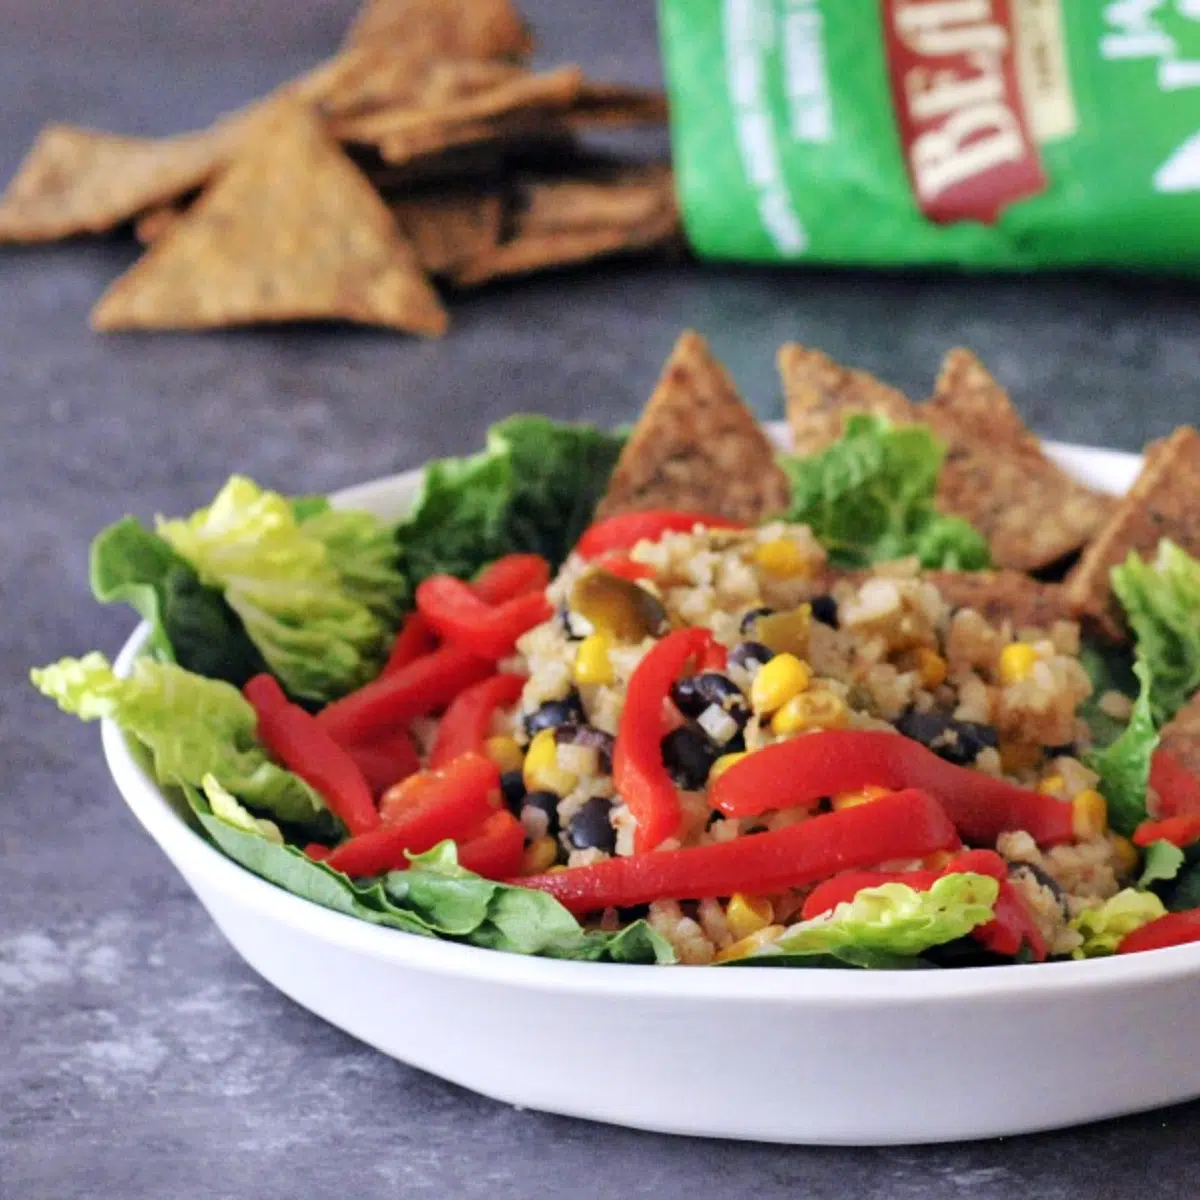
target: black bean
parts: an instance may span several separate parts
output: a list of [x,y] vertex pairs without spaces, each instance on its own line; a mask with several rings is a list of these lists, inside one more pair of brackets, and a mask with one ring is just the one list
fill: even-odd
[[519,815],[519,811],[526,794],[522,770],[514,770],[503,773],[500,780],[502,793],[505,803],[512,812]]
[[682,714],[691,718],[697,718],[709,707],[715,705],[734,719],[740,728],[749,720],[750,711],[743,693],[727,676],[716,672],[706,672],[699,675],[681,678],[671,688],[671,699]]
[[662,739],[661,747],[664,764],[673,781],[684,790],[698,790],[704,787],[711,767],[721,752],[706,736],[691,727],[684,726],[671,732]]
[[560,798],[557,794],[544,790],[529,792],[523,799],[520,809],[531,808],[545,814],[547,818],[547,833],[552,835],[557,833],[559,827],[558,806]]
[[616,833],[609,820],[611,801],[603,797],[591,797],[576,813],[568,823],[567,833],[572,846],[577,849],[597,849],[610,853],[616,848]]
[[762,606],[750,610],[745,613],[742,618],[739,625],[739,632],[746,634],[751,632],[754,624],[757,619],[763,616],[771,615],[775,610],[767,606]]
[[586,722],[586,716],[579,693],[573,690],[561,699],[548,701],[532,712],[524,715],[523,722],[526,733],[531,737],[543,729],[554,728],[568,724],[582,724]]
[[959,720],[937,713],[923,712],[910,708],[894,723],[900,733],[921,743],[946,760],[957,765],[970,765],[984,749],[998,746],[998,736],[992,727],[979,723]]
[[735,645],[728,655],[728,663],[746,670],[764,665],[774,657],[774,652],[764,644],[754,641],[746,641]]
[[557,617],[567,640],[573,642],[581,641],[588,635],[579,628],[579,618],[575,617],[566,605],[562,605],[558,610]]
[[610,775],[612,768],[612,755],[615,741],[611,735],[591,725],[560,725],[556,730],[556,745],[571,744],[592,748],[597,751],[600,771]]
[[832,595],[824,594],[814,597],[810,602],[811,612],[813,619],[835,629],[839,628],[839,619],[837,602]]

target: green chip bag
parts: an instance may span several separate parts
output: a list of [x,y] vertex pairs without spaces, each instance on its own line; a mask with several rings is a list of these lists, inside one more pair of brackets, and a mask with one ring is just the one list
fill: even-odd
[[1200,0],[660,0],[661,35],[671,105],[672,139],[684,225],[694,249],[703,257],[744,261],[832,263],[882,267],[936,264],[978,269],[1024,269],[1086,265],[1191,271],[1200,265]]

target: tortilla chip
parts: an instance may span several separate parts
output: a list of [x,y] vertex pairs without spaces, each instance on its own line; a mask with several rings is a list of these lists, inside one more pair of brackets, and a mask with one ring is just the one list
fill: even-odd
[[1160,748],[1168,752],[1195,775],[1200,778],[1200,693],[1196,693],[1161,731]]
[[653,222],[674,205],[673,177],[669,167],[657,164],[649,167],[635,167],[604,175],[592,180],[535,181],[522,188],[520,222],[523,229],[543,231],[595,229],[599,227],[631,228]]
[[500,195],[451,193],[406,199],[393,206],[393,212],[400,228],[413,245],[422,268],[432,274],[445,274],[455,267],[490,252],[499,243],[503,216],[503,205]]
[[1124,561],[1132,550],[1146,556],[1153,555],[1161,538],[1170,538],[1191,555],[1200,555],[1200,433],[1190,426],[1180,426],[1166,439],[1148,446],[1142,472],[1068,576],[1064,585],[1069,603],[1078,615],[1095,621],[1109,637],[1121,638],[1124,624],[1119,603],[1110,592],[1110,569]]
[[881,382],[867,372],[842,367],[822,352],[789,342],[780,348],[777,358],[796,455],[804,456],[819,453],[841,437],[847,416],[862,413],[878,415],[900,424],[916,421],[916,406],[899,391]]
[[681,336],[669,358],[655,390],[621,454],[607,492],[597,509],[597,517],[653,508],[669,508],[705,512],[752,523],[786,508],[790,496],[787,479],[775,460],[775,452],[752,413],[741,400],[732,381],[699,335],[688,330]]
[[346,43],[351,46],[384,43],[411,47],[423,57],[506,58],[522,60],[531,52],[533,44],[528,28],[509,0],[366,0],[348,31]]
[[612,128],[640,124],[660,124],[666,122],[668,115],[667,99],[662,91],[622,84],[591,81],[587,80],[582,86],[565,118],[571,128]]
[[105,293],[91,314],[94,329],[189,329],[309,319],[346,319],[427,334],[442,334],[448,318],[384,203],[309,112],[297,109],[282,111],[276,121],[256,131],[228,168],[186,215]]
[[1014,630],[1031,629],[1048,630],[1058,621],[1071,620],[1072,616],[1061,586],[1042,582],[1018,571],[1002,570],[977,572],[928,571],[923,577],[938,587],[952,609],[969,608],[979,611],[990,624],[999,625],[1008,622]]
[[148,211],[136,219],[134,230],[137,240],[145,247],[158,240],[184,216],[186,209],[180,206],[168,204]]
[[964,348],[954,348],[946,354],[935,385],[934,395],[922,411],[922,416],[933,424],[936,416],[953,420],[966,431],[985,435],[985,440],[992,445],[1004,444],[1016,448],[1025,448],[1040,453],[1040,442],[1026,426],[1005,391],[973,352]]

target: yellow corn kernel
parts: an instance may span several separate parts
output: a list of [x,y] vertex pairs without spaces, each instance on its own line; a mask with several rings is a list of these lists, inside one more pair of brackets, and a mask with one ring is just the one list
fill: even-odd
[[867,804],[889,793],[889,789],[873,785],[868,785],[862,788],[836,794],[831,799],[832,806],[835,811]]
[[945,682],[948,672],[948,666],[946,661],[938,652],[926,647],[920,647],[914,653],[916,668],[923,687],[931,690],[935,689]]
[[607,684],[613,682],[614,674],[609,654],[611,647],[611,640],[605,634],[594,634],[585,638],[580,644],[577,651],[574,666],[574,677],[577,684]]
[[770,925],[735,942],[716,953],[715,960],[721,962],[747,957],[762,947],[768,945],[776,940],[786,931],[784,925]]
[[1107,804],[1104,797],[1095,789],[1086,789],[1073,796],[1072,803],[1073,832],[1077,840],[1088,840],[1101,836],[1106,832],[1108,824]]
[[1140,863],[1140,854],[1133,842],[1128,838],[1115,834],[1110,834],[1109,838],[1112,845],[1114,864],[1119,876],[1131,876],[1136,872]]
[[561,797],[573,789],[578,781],[576,776],[562,769],[558,764],[555,731],[551,729],[543,729],[537,733],[531,742],[526,753],[523,769],[524,782],[529,790],[542,790],[554,792]]
[[723,755],[716,759],[709,771],[708,780],[710,784],[733,765],[744,758],[748,752],[744,751]]
[[1037,784],[1037,790],[1043,794],[1054,795],[1060,794],[1065,787],[1065,782],[1063,777],[1059,774],[1055,773],[1045,777]]
[[742,893],[734,893],[730,898],[726,907],[726,922],[730,932],[736,940],[744,939],[771,925],[774,918],[773,904],[766,897],[749,895]]
[[1038,652],[1033,646],[1023,643],[1011,643],[1002,650],[998,665],[1001,682],[1006,685],[1016,684],[1029,678],[1039,658]]
[[999,750],[1002,766],[1005,772],[1013,773],[1036,767],[1042,761],[1042,751],[1041,747],[1031,743],[1008,741],[1000,741]]
[[760,715],[774,712],[807,688],[811,680],[812,672],[809,665],[791,653],[779,653],[762,666],[756,675],[751,686],[750,700],[754,711]]
[[545,872],[554,866],[557,855],[557,843],[553,837],[545,835],[533,840],[525,849],[522,864],[522,873],[527,875]]
[[511,737],[503,736],[493,736],[485,740],[484,747],[485,753],[498,767],[502,773],[521,770],[523,766],[525,757],[524,753],[518,744]]
[[943,871],[956,857],[956,853],[948,850],[939,850],[925,857],[922,861],[922,869],[929,870]]
[[813,729],[842,729],[849,721],[849,711],[844,701],[835,693],[827,691],[806,691],[786,702],[771,718],[771,730],[776,734],[782,736]]
[[789,539],[782,538],[768,541],[757,545],[753,552],[753,558],[756,564],[768,574],[781,578],[794,578],[807,575],[808,565],[795,542]]

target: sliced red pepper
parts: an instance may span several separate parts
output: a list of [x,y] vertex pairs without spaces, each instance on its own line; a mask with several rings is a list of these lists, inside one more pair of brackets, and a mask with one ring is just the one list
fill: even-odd
[[611,858],[595,864],[516,879],[511,882],[549,892],[574,913],[583,914],[612,906],[623,907],[669,898],[678,900],[725,896],[740,891],[759,894],[807,885],[842,871],[892,859],[918,857],[959,845],[955,828],[935,800],[916,790],[907,790],[880,798],[872,803],[819,816],[776,830],[705,846]]
[[393,674],[436,649],[437,641],[435,634],[424,617],[419,612],[413,612],[406,617],[394,641],[387,661],[381,673],[382,677]]
[[418,609],[441,636],[482,657],[496,661],[511,655],[519,637],[533,627],[549,619],[554,610],[542,592],[530,592],[493,606],[482,601],[468,584],[451,576],[439,575],[427,578],[417,587],[416,598]]
[[1200,942],[1200,908],[1170,913],[1156,919],[1126,935],[1117,948],[1119,954],[1132,953]]
[[629,680],[613,751],[613,783],[636,820],[635,849],[639,853],[651,850],[677,831],[681,817],[679,795],[662,759],[663,709],[673,684],[686,670],[690,661],[701,657],[714,642],[708,630],[694,628],[671,632],[647,651]]
[[801,919],[806,921],[832,911],[840,904],[852,902],[860,891],[894,882],[902,883],[918,891],[928,891],[941,876],[941,872],[929,870],[918,870],[903,872],[857,870],[840,873],[818,884],[806,897],[801,912]]
[[1149,782],[1159,799],[1159,816],[1170,817],[1200,812],[1200,778],[1190,770],[1173,754],[1166,750],[1158,749],[1152,757]]
[[496,675],[464,690],[453,700],[440,721],[430,756],[430,765],[436,768],[469,751],[484,753],[484,743],[489,735],[493,718],[498,710],[516,703],[527,680],[527,676],[507,673]]
[[420,769],[420,760],[415,746],[406,728],[389,735],[364,744],[350,744],[344,747],[360,768],[374,796],[378,797],[391,786],[411,776]]
[[717,672],[724,672],[728,662],[728,649],[720,643],[713,640],[701,656],[700,663],[702,671]]
[[541,555],[529,553],[513,553],[496,560],[484,568],[471,584],[473,591],[485,603],[495,606],[529,592],[543,592],[550,582],[550,565]]
[[626,555],[614,551],[600,556],[596,561],[596,565],[608,573],[631,582],[635,582],[639,580],[656,578],[656,571],[647,564],[640,563]]
[[271,688],[261,682],[252,688],[253,679],[246,686],[246,695],[256,707],[258,737],[283,765],[310,784],[353,835],[367,832],[379,826],[379,817],[370,788],[359,767],[348,753],[312,715],[296,705],[278,702]]
[[340,844],[327,859],[328,866],[356,877],[370,876],[406,866],[405,852],[422,853],[443,840],[463,838],[481,825],[494,811],[499,793],[499,771],[495,764],[481,755],[465,754],[441,770],[422,773],[405,782],[410,797],[406,809],[391,822]]
[[1132,839],[1138,847],[1147,847],[1159,840],[1166,841],[1179,848],[1186,848],[1200,840],[1200,813],[1191,813],[1165,818],[1160,820],[1142,822],[1134,831]]
[[342,745],[368,742],[381,734],[443,709],[466,687],[494,673],[494,664],[461,646],[448,645],[412,662],[388,676],[379,678],[329,705],[318,714],[317,721]]
[[268,673],[262,673],[253,677],[244,684],[242,690],[245,697],[258,712],[268,709],[286,707],[290,702],[276,678]]
[[825,796],[873,785],[895,789],[920,788],[942,803],[965,841],[991,845],[1003,831],[1026,830],[1041,846],[1073,841],[1072,806],[1053,796],[1024,789],[979,771],[949,763],[916,741],[884,731],[832,730],[815,733],[771,745],[748,755],[721,774],[709,790],[712,806],[731,816],[756,815],[769,809],[815,804]]
[[503,880],[519,872],[523,858],[525,834],[523,824],[510,812],[502,809],[489,817],[480,828],[458,846],[459,865],[488,879]]
[[664,509],[625,513],[596,522],[583,533],[575,548],[576,553],[589,560],[611,551],[627,551],[642,541],[657,541],[670,532],[690,532],[698,525],[713,529],[723,528],[746,529],[746,523],[712,514]]
[[305,846],[303,851],[306,856],[315,861],[325,861],[332,852],[332,848],[320,843],[313,842]]

